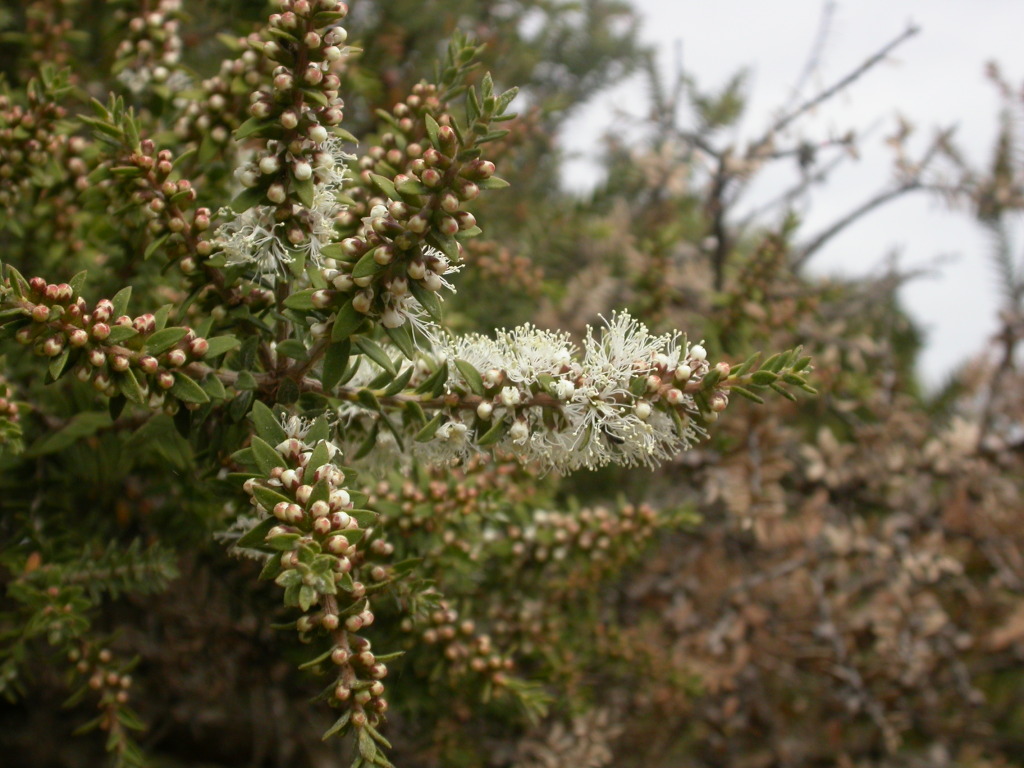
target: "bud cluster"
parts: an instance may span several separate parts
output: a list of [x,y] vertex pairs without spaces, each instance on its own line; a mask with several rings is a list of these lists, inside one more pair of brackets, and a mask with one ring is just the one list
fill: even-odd
[[139,206],[148,219],[147,229],[153,239],[161,241],[163,250],[171,261],[176,261],[183,274],[190,275],[197,271],[203,259],[212,252],[213,247],[206,233],[211,224],[211,210],[204,206],[191,210],[198,194],[188,179],[174,179],[174,156],[168,148],[157,151],[152,139],[143,139],[135,149],[112,162],[110,172],[113,178],[125,186],[133,203]]
[[74,677],[82,682],[78,690],[72,697],[72,701],[88,696],[95,697],[100,716],[81,728],[80,733],[96,728],[108,734],[108,743],[111,749],[120,752],[132,751],[137,753],[137,747],[128,736],[127,730],[139,730],[144,726],[128,707],[133,681],[130,672],[134,662],[118,662],[108,648],[96,648],[85,642],[78,644],[69,651],[67,657],[74,671]]
[[497,686],[504,685],[515,665],[511,657],[498,651],[488,633],[478,631],[476,623],[472,619],[464,618],[446,600],[440,599],[436,605],[420,614],[403,620],[401,628],[411,636],[405,645],[411,650],[422,644],[436,649],[445,660],[446,671],[453,685],[461,685],[467,676],[476,676]]
[[72,44],[74,23],[70,16],[79,0],[30,0],[23,4],[26,25],[23,51],[28,54],[32,65],[26,67],[26,80],[44,66],[66,67],[72,56]]
[[544,277],[544,268],[522,253],[513,254],[512,249],[493,240],[483,239],[474,239],[464,243],[465,259],[471,266],[477,277],[482,283],[500,286],[505,290],[511,290],[522,293],[535,299],[540,299]]
[[116,49],[113,71],[121,82],[135,95],[142,93],[153,83],[160,85],[173,85],[172,75],[179,70],[182,42],[179,32],[181,12],[181,0],[159,0],[155,5],[148,2],[139,3],[137,15],[131,17],[127,24],[126,34]]
[[648,543],[660,527],[657,512],[648,505],[625,504],[615,510],[599,507],[564,512],[540,510],[533,511],[528,518],[491,532],[485,550],[504,551],[504,542],[511,542],[510,551],[515,560],[506,566],[514,570],[532,569],[544,573],[545,587],[550,592],[570,594],[594,587],[602,579],[617,572],[625,562]]
[[499,461],[480,453],[458,467],[421,467],[428,474],[421,483],[415,483],[397,472],[365,489],[369,504],[380,513],[379,525],[398,545],[401,557],[422,556],[439,559],[449,550],[474,562],[479,561],[481,553],[474,526],[499,514],[505,514],[509,505],[532,503],[539,490],[539,480],[534,472],[511,458]]
[[56,124],[67,115],[65,108],[56,103],[45,87],[35,80],[26,92],[26,104],[22,105],[14,102],[8,94],[0,92],[0,206],[7,207],[14,205],[23,190],[33,184],[33,178],[54,157],[63,157],[68,138],[58,132]]
[[18,406],[14,399],[13,389],[4,376],[0,373],[0,453],[5,446],[10,446],[20,442],[21,429],[19,425],[20,415]]
[[[236,57],[222,60],[218,74],[204,80],[199,85],[202,94],[186,103],[174,125],[174,134],[183,142],[199,148],[199,162],[204,163],[211,159],[223,161],[233,133],[241,123],[239,116],[245,113],[246,105],[245,94],[239,91],[252,89],[269,76],[269,62],[253,50],[246,48]],[[243,37],[238,41],[238,45],[247,45]]]
[[390,569],[380,561],[388,559],[395,549],[369,527],[377,518],[372,512],[354,508],[353,495],[343,487],[346,474],[333,463],[337,450],[327,439],[315,439],[312,430],[293,419],[266,436],[284,437],[274,448],[257,436],[251,449],[263,473],[245,481],[244,488],[263,522],[239,542],[239,546],[253,545],[274,552],[262,574],[285,589],[284,602],[303,611],[295,626],[301,638],[307,640],[317,633],[327,633],[333,646],[317,660],[330,663],[335,675],[330,701],[346,711],[345,722],[358,729],[379,724],[388,706],[382,681],[389,672],[384,659],[373,654],[370,641],[360,634],[376,620],[368,595],[383,586],[391,576]]
[[178,411],[179,399],[192,409],[208,399],[188,376],[184,369],[204,358],[210,343],[189,328],[158,329],[156,317],[148,313],[133,317],[123,314],[115,316],[115,306],[111,300],[101,298],[91,310],[86,301],[67,283],[53,284],[38,276],[27,280],[27,290],[19,299],[13,291],[4,298],[3,307],[18,308],[26,318],[15,334],[16,342],[30,347],[37,356],[53,359],[50,372],[55,378],[68,369],[74,369],[76,377],[107,397],[121,396],[152,408],[163,407],[171,413]]

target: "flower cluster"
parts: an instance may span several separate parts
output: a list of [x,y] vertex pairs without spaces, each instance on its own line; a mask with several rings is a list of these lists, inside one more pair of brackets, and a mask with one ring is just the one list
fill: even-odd
[[[439,415],[411,442],[413,455],[428,463],[459,463],[487,447],[548,469],[567,471],[613,464],[653,467],[693,445],[705,432],[700,422],[713,419],[729,402],[724,390],[705,387],[705,376],[711,369],[703,346],[686,344],[677,334],[652,335],[643,324],[625,312],[613,314],[598,334],[589,333],[581,355],[567,334],[542,330],[528,324],[499,334],[493,339],[477,334],[447,338],[431,357],[410,365],[410,387],[439,374],[444,378],[446,395],[438,400]],[[367,360],[348,386],[365,388],[381,371]],[[343,404],[338,413],[347,423],[367,416],[358,404]],[[711,389],[707,409],[699,408],[694,396],[701,389]],[[711,385],[729,370],[719,368]]]

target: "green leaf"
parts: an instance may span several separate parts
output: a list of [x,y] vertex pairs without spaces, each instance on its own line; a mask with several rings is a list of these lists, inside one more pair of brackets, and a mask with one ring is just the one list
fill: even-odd
[[782,353],[776,353],[767,359],[761,367],[761,371],[776,372],[783,366],[784,360]]
[[398,192],[393,181],[381,175],[371,173],[370,176],[375,185],[391,200],[398,200],[399,196]]
[[273,508],[278,504],[282,502],[291,503],[291,499],[284,495],[267,487],[257,484],[253,486],[253,496],[268,512],[272,512]]
[[442,322],[441,307],[441,301],[438,295],[434,292],[427,289],[418,281],[412,280],[409,283],[410,291],[419,303],[424,307],[431,319],[438,323]]
[[353,268],[351,275],[353,279],[357,279],[371,276],[385,269],[387,265],[379,264],[374,258],[376,249],[371,249],[360,258]]
[[443,391],[449,375],[448,366],[445,364],[441,364],[438,369],[416,388],[416,392],[422,394],[429,394],[432,396],[437,396]]
[[146,352],[152,355],[158,355],[174,346],[189,333],[186,328],[172,327],[154,332],[145,342],[145,348]]
[[358,747],[361,757],[369,763],[372,764],[376,762],[377,754],[377,750],[376,745],[367,730],[364,728],[358,730]]
[[380,413],[382,409],[380,404],[373,392],[367,389],[363,388],[356,393],[357,401],[362,405],[368,409],[375,412]]
[[275,517],[268,517],[242,535],[236,543],[236,546],[244,548],[264,548],[267,534],[271,529],[280,523]]
[[796,396],[783,387],[776,383],[773,383],[769,385],[773,390],[787,399],[791,401],[796,402],[797,400]]
[[328,501],[330,496],[331,486],[326,478],[317,482],[314,486],[307,504],[313,504],[319,501]]
[[76,297],[81,294],[81,290],[87,278],[87,270],[82,270],[74,275],[69,281],[69,284],[73,290]]
[[753,392],[741,386],[734,385],[730,387],[730,392],[734,392],[739,395],[758,404],[763,404],[764,400]]
[[57,380],[64,371],[71,352],[70,347],[65,345],[59,354],[51,360],[48,366],[48,373],[53,380]]
[[282,533],[267,539],[267,545],[271,550],[283,552],[288,551],[293,551],[300,539],[299,533]]
[[268,125],[267,119],[263,118],[250,117],[237,128],[234,132],[234,137],[236,141],[241,141],[251,136],[255,135],[262,129]]
[[494,176],[475,182],[480,189],[502,189],[510,186],[510,183],[504,179]]
[[109,336],[105,339],[105,343],[110,344],[116,344],[138,335],[138,333],[134,327],[126,325],[113,325]]
[[277,353],[281,356],[296,360],[304,360],[308,358],[308,349],[302,342],[296,339],[287,339],[277,344]]
[[330,657],[334,650],[334,646],[331,646],[325,651],[319,654],[313,658],[299,665],[298,668],[303,670],[312,668],[325,661]]
[[255,378],[249,371],[243,370],[238,373],[238,377],[234,385],[236,389],[250,392],[256,390],[258,388],[258,384]]
[[113,306],[112,315],[114,318],[126,314],[128,305],[133,288],[129,285],[117,292],[111,300]]
[[184,373],[178,371],[174,373],[174,383],[169,392],[177,398],[185,402],[198,403],[209,403],[209,397],[196,381]]
[[170,304],[166,304],[157,309],[154,313],[155,323],[155,331],[163,330],[167,324],[167,322],[174,305]]
[[410,324],[407,322],[395,328],[384,327],[385,332],[396,346],[405,356],[408,360],[413,360],[416,352],[416,348],[413,339]]
[[346,340],[361,326],[366,316],[354,309],[351,299],[338,309],[332,329],[332,341],[339,342]]
[[316,590],[312,587],[304,584],[299,591],[298,602],[299,606],[302,611],[308,611],[311,606],[317,599],[317,595]]
[[406,386],[411,378],[414,371],[414,366],[409,366],[396,377],[382,392],[382,396],[389,397],[401,392]]
[[395,376],[397,372],[389,355],[373,340],[365,336],[357,336],[354,340],[356,346],[359,350],[392,376]]
[[428,135],[432,145],[436,148],[440,148],[440,144],[438,134],[439,126],[435,119],[429,114],[425,114],[425,124]]
[[470,389],[474,394],[482,396],[485,392],[485,388],[480,374],[473,365],[466,361],[457,359],[455,362],[456,367],[465,380]]
[[317,469],[328,463],[330,456],[329,450],[326,442],[322,441],[316,445],[311,454],[305,469],[304,477],[312,478]]
[[410,177],[395,185],[396,191],[404,198],[424,195],[429,194],[431,190],[424,184],[412,177]]
[[257,205],[262,203],[265,199],[265,192],[259,187],[245,189],[230,202],[229,206],[235,213],[242,213]]
[[208,349],[203,359],[211,359],[221,355],[239,346],[241,341],[233,335],[223,335],[207,339],[208,345]]
[[211,399],[224,400],[227,396],[227,392],[222,382],[214,375],[206,377],[201,383],[203,390],[208,394]]
[[170,238],[170,233],[167,233],[151,241],[143,252],[143,260],[147,260]]
[[264,476],[269,476],[273,469],[283,465],[283,460],[279,453],[270,445],[258,436],[252,436],[251,445],[253,451],[253,455],[259,470]]
[[330,424],[326,416],[322,415],[315,419],[313,423],[309,428],[306,434],[305,441],[310,444],[314,444],[323,441],[329,440],[330,436]]
[[510,427],[503,419],[496,419],[494,424],[490,427],[491,428],[477,439],[477,444],[481,446],[485,446],[493,444],[497,442],[504,437]]
[[[287,440],[287,434],[270,408],[262,402],[257,400],[253,404],[250,416],[253,422],[257,436],[271,445],[277,445]],[[280,457],[277,457],[276,462],[280,465]]]
[[297,310],[313,310],[314,306],[311,298],[316,289],[310,288],[290,294],[284,301],[284,305],[289,308]]
[[755,352],[742,363],[739,367],[732,370],[731,373],[731,377],[738,377],[747,373],[753,366],[760,356],[761,352]]
[[326,741],[326,740],[342,731],[348,724],[352,711],[348,710],[342,714],[340,718],[322,735],[322,740]]
[[427,442],[433,438],[440,427],[445,417],[444,412],[438,412],[414,437],[415,442]]
[[453,263],[458,263],[460,260],[459,246],[457,240],[452,236],[445,235],[436,230],[429,230],[425,239],[428,243],[434,246],[444,253]]
[[314,182],[312,177],[302,180],[293,177],[292,182],[293,188],[301,203],[308,209],[312,209],[314,205]]
[[754,385],[761,386],[768,386],[774,383],[778,377],[776,373],[766,370],[760,370],[751,374],[751,381]]
[[350,354],[351,342],[347,340],[331,344],[327,349],[324,355],[321,383],[325,393],[333,390],[340,380],[345,371]]
[[133,371],[130,368],[118,374],[115,374],[115,379],[119,382],[121,392],[129,400],[140,405],[145,402],[145,397],[138,381]]

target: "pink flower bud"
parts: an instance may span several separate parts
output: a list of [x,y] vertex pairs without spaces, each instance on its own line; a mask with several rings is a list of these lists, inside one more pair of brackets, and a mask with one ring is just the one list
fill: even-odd
[[189,343],[189,350],[191,355],[196,358],[203,358],[208,351],[209,347],[208,341],[204,338],[199,337],[193,340]]

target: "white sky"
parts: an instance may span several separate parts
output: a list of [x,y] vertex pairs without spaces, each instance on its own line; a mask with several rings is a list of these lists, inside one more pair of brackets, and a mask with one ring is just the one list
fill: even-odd
[[[841,96],[829,102],[807,126],[807,135],[821,137],[850,128],[865,130],[882,123],[861,148],[863,160],[845,166],[816,195],[803,232],[809,235],[877,192],[890,179],[891,155],[882,143],[898,112],[917,125],[922,143],[936,128],[957,125],[956,141],[973,163],[987,162],[1000,102],[983,74],[986,61],[997,60],[1012,85],[1024,81],[1024,0],[837,0],[819,69],[805,88],[804,96],[843,77],[914,22],[922,31]],[[880,270],[888,255],[898,251],[903,267],[928,266],[945,256],[938,277],[921,279],[904,289],[903,301],[928,335],[921,371],[927,383],[938,384],[950,370],[984,346],[995,328],[997,302],[996,277],[988,258],[988,241],[966,213],[952,211],[924,193],[913,193],[863,218],[831,242],[811,262],[812,269],[829,273],[862,274]],[[787,103],[816,37],[825,0],[632,0],[644,19],[643,37],[657,44],[665,72],[674,69],[674,45],[681,40],[684,66],[705,90],[723,83],[740,68],[749,68],[750,107],[737,135],[747,139],[762,131],[779,105]],[[573,120],[564,133],[566,145],[581,155],[569,168],[571,186],[583,188],[593,183],[601,132],[612,122],[612,107],[643,114],[645,86],[637,80],[598,100]],[[774,192],[766,184],[752,191],[754,197],[771,198]]]

